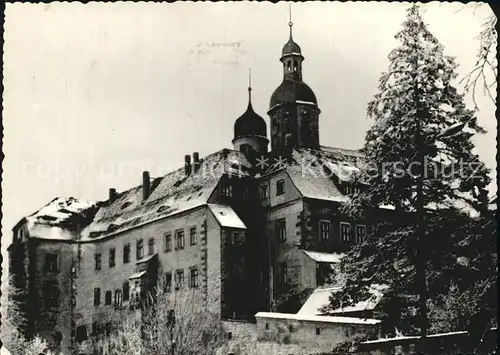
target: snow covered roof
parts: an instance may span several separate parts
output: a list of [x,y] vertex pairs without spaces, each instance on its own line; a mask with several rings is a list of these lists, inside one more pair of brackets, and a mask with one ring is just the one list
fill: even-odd
[[145,263],[151,260],[158,255],[156,254],[151,254],[153,255],[149,255],[144,258],[141,259],[136,262],[136,264],[140,264]]
[[390,205],[382,204],[378,206],[379,208],[384,209],[391,210],[395,210],[395,207],[392,205]]
[[77,199],[72,197],[67,198],[57,197],[51,201],[46,205],[34,213],[25,218],[30,237],[54,240],[75,240],[77,235],[75,232],[89,224],[98,208],[98,204],[96,202]]
[[135,279],[140,278],[145,275],[147,271],[143,271],[135,273],[128,278],[130,279]]
[[[420,339],[421,336],[396,336],[398,337],[386,338],[382,338],[374,340],[370,340],[361,342],[361,344],[366,345],[375,344],[392,343],[396,343],[401,341],[410,340],[415,340]],[[469,333],[466,331],[454,331],[456,332],[440,333],[427,335],[427,338],[442,338],[455,336],[460,335],[466,335]]]
[[293,320],[326,323],[348,324],[369,325],[373,325],[378,324],[382,321],[374,319],[367,319],[351,317],[331,316],[315,316],[299,314],[278,313],[274,312],[259,312],[254,316],[257,318],[283,319],[288,320]]
[[82,233],[82,240],[92,240],[125,230],[195,208],[207,205],[208,200],[223,174],[232,174],[240,176],[248,176],[251,165],[241,152],[225,149],[200,159],[200,168],[186,177],[183,167],[162,177],[154,179],[151,184],[151,192],[148,198],[143,202],[142,186],[140,185],[118,194],[114,202],[103,207],[98,211],[94,220]]
[[236,213],[230,206],[215,204],[210,204],[208,205],[218,222],[222,227],[246,229],[245,225]]
[[[348,201],[348,197],[344,195],[336,184],[336,178],[343,181],[353,182],[353,178],[364,162],[362,154],[357,151],[330,147],[323,147],[319,150],[315,149],[303,148],[294,149],[290,160],[285,168],[292,181],[303,197],[330,201],[343,202]],[[269,172],[271,172],[277,168],[272,167]]]
[[304,249],[304,253],[311,258],[317,262],[332,263],[340,263],[341,258],[345,255],[344,254],[336,253],[325,253],[310,251],[305,251]]
[[[318,310],[329,303],[330,303],[329,297],[334,292],[342,290],[338,287],[334,287],[330,288],[318,288],[311,294],[297,314],[320,315],[324,314]],[[369,300],[360,302],[354,305],[336,309],[329,312],[329,314],[333,314],[364,311],[369,310],[373,310],[382,298],[383,294],[381,291],[386,287],[384,286],[376,285],[372,285],[370,292],[373,296]]]

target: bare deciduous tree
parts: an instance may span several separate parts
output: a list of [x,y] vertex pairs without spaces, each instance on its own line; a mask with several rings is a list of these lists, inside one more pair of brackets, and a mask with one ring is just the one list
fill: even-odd
[[3,345],[7,348],[12,355],[38,355],[42,353],[45,355],[53,355],[54,353],[50,351],[47,342],[37,335],[32,339],[27,339],[21,331],[25,324],[26,320],[23,316],[19,306],[16,302],[16,296],[20,295],[21,291],[15,288],[11,278],[9,281],[8,299],[2,300],[0,308],[2,316],[2,321],[0,334]]
[[[483,95],[487,95],[495,103],[495,97],[491,90],[496,83],[497,69],[496,49],[497,41],[497,33],[496,29],[497,19],[493,13],[484,22],[482,26],[482,30],[477,37],[479,41],[479,48],[476,55],[476,62],[474,67],[470,70],[466,76],[461,79],[460,83],[463,83],[466,91],[471,94],[474,105],[474,109],[478,110],[478,105],[476,99],[477,91],[482,85]],[[473,4],[474,12],[478,7],[490,5],[483,3]]]
[[190,289],[169,293],[158,292],[148,297],[141,310],[140,320],[132,316],[135,311],[123,310],[128,313],[127,319],[118,330],[105,339],[99,341],[96,348],[99,354],[108,355],[195,355],[213,355],[228,341],[219,316],[208,311],[200,293]]

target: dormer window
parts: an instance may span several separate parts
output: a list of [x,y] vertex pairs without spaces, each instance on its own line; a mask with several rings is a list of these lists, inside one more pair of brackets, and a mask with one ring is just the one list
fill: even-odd
[[228,197],[232,197],[232,185],[228,184],[223,187],[223,196]]

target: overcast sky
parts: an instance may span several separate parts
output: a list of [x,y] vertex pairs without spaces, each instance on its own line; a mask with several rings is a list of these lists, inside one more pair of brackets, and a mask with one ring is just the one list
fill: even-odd
[[[4,62],[4,134],[2,248],[6,247],[11,238],[11,228],[20,218],[33,212],[58,195],[95,200],[106,200],[109,187],[124,190],[140,183],[142,170],[150,170],[153,177],[183,165],[183,155],[198,151],[204,156],[225,147],[231,148],[234,121],[247,107],[248,68],[252,67],[253,106],[266,119],[270,96],[282,79],[280,56],[282,46],[288,39],[288,5],[284,3],[151,3],[54,3],[48,4],[6,4]],[[370,121],[366,119],[366,106],[376,92],[380,74],[388,68],[387,55],[397,43],[394,37],[405,17],[406,3],[386,2],[309,2],[293,4],[294,39],[300,44],[304,57],[304,80],[315,92],[322,112],[320,116],[320,144],[360,149]],[[473,67],[482,23],[492,12],[486,4],[474,12],[460,3],[433,2],[421,6],[425,9],[424,18],[433,33],[445,47],[445,54],[457,57],[462,76]],[[495,168],[496,126],[493,103],[479,91],[479,122],[490,132],[477,138],[477,147],[483,161],[491,168]]]

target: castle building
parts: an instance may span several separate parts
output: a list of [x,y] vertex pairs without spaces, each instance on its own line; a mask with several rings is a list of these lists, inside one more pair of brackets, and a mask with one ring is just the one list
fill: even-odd
[[[314,305],[336,264],[351,245],[360,242],[369,235],[371,226],[379,219],[390,218],[390,211],[385,209],[374,211],[367,220],[354,220],[339,211],[338,206],[364,185],[352,178],[363,162],[363,155],[355,150],[321,146],[318,132],[320,111],[315,93],[303,80],[303,57],[301,47],[293,40],[290,22],[290,36],[281,53],[283,80],[271,96],[268,114],[270,118],[270,152],[266,121],[252,107],[250,85],[248,108],[234,123],[233,149],[224,149],[204,157],[196,153],[185,155],[185,166],[164,176],[154,177],[144,171],[141,184],[119,193],[112,187],[106,201],[90,202],[69,198],[56,198],[38,211],[20,220],[13,228],[13,241],[9,248],[10,271],[15,285],[21,292],[16,296],[28,320],[25,331],[29,335],[38,333],[62,350],[67,351],[101,333],[110,333],[122,308],[131,308],[156,286],[173,293],[192,288],[202,296],[207,308],[224,319],[257,322],[264,332],[271,325],[286,320],[305,322],[304,329],[311,329],[313,339],[321,334],[320,327],[349,323],[353,327],[358,325],[372,331],[379,321],[358,319],[358,323],[319,315]],[[312,293],[308,302],[299,301],[299,295]],[[306,309],[312,309],[309,319]]]

